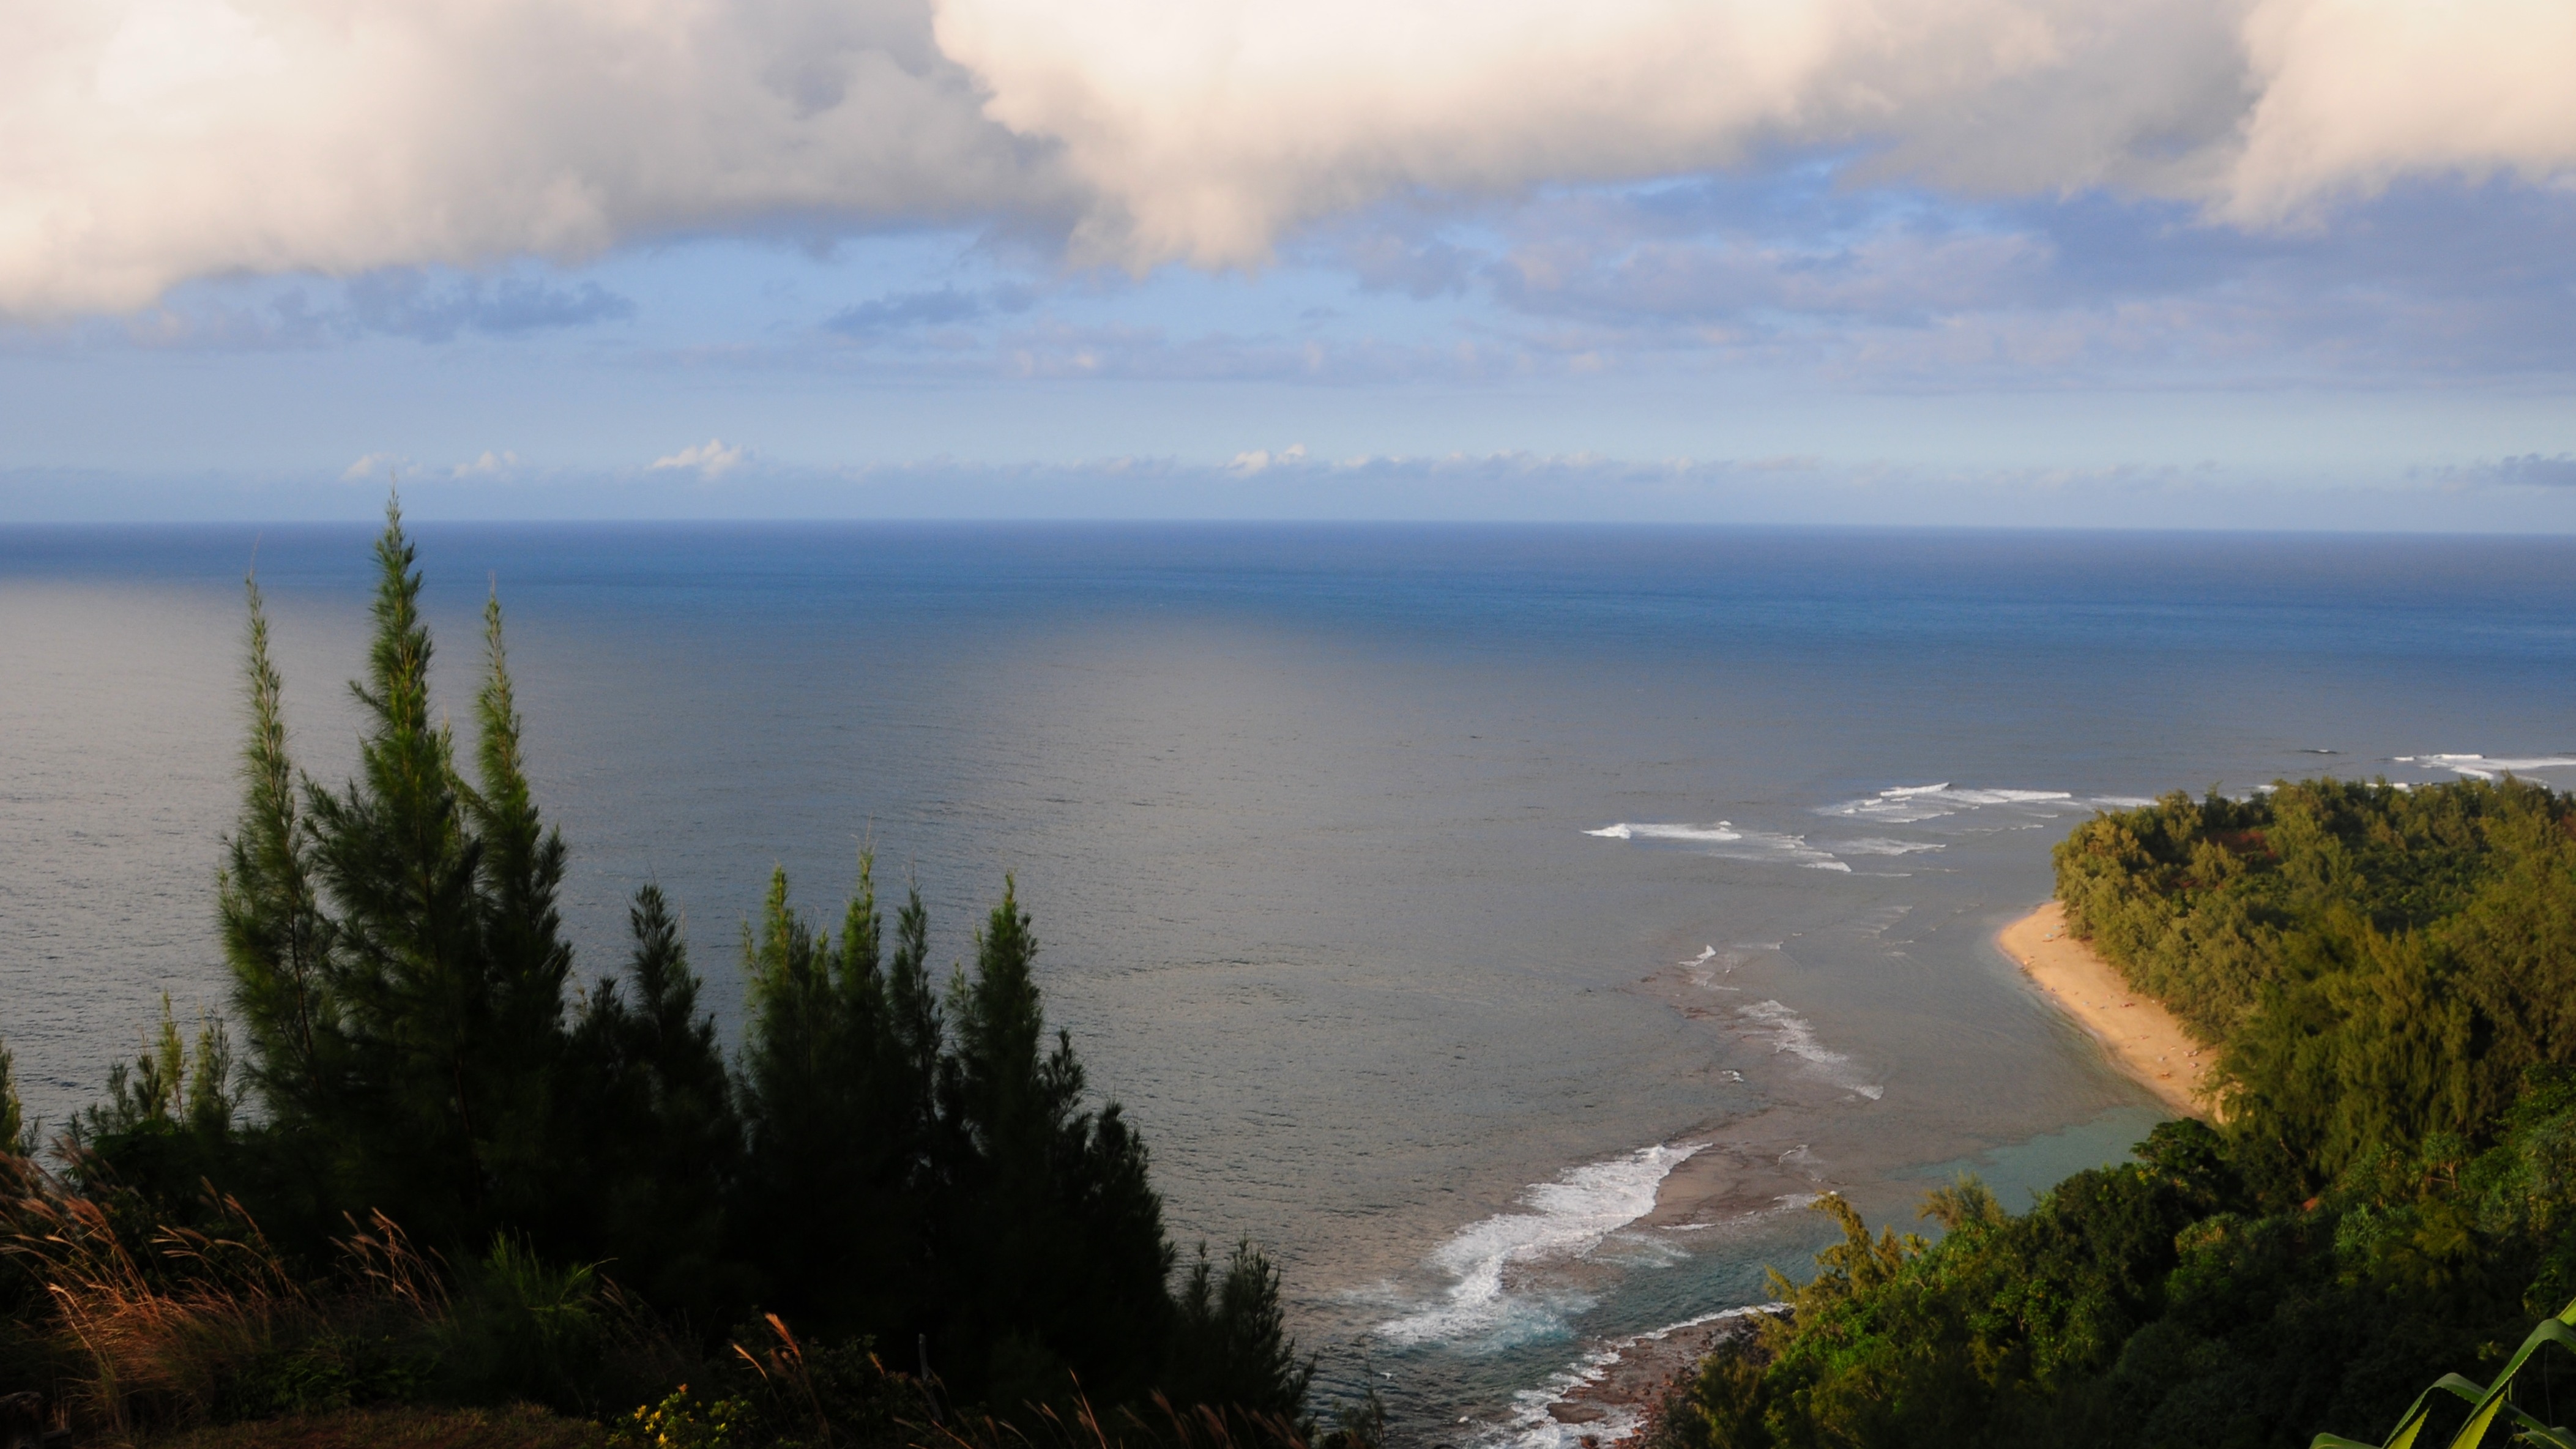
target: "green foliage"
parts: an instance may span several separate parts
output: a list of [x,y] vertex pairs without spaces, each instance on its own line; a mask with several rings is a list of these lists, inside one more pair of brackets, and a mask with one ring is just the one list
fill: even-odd
[[221,1020],[209,1014],[202,1017],[193,1052],[182,1039],[168,993],[163,994],[158,1032],[130,1067],[122,1062],[110,1066],[107,1102],[83,1113],[73,1125],[82,1138],[107,1138],[139,1133],[168,1135],[184,1132],[204,1141],[217,1142],[229,1136],[233,1114],[240,1100],[228,1034]]
[[950,1340],[991,1344],[985,1365],[957,1364],[953,1380],[978,1386],[1000,1407],[1060,1399],[1074,1387],[1071,1375],[1112,1403],[1148,1390],[1172,1317],[1167,1285],[1176,1255],[1162,1232],[1160,1199],[1149,1183],[1146,1150],[1113,1101],[1094,1112],[1084,1110],[1085,1074],[1066,1032],[1048,1048],[1033,967],[1038,942],[1007,878],[1005,893],[978,934],[976,970],[952,977],[947,1012],[956,1046],[939,1064],[938,1101],[961,1149],[952,1160],[950,1208],[941,1224],[957,1274],[947,1305]]
[[1219,1275],[1202,1242],[1177,1299],[1172,1361],[1162,1378],[1165,1392],[1177,1403],[1227,1405],[1295,1420],[1303,1415],[1316,1364],[1312,1356],[1300,1362],[1295,1341],[1285,1330],[1279,1269],[1260,1248],[1247,1239],[1236,1242]]
[[593,1411],[600,1407],[595,1387],[618,1305],[606,1296],[596,1265],[549,1263],[524,1242],[505,1234],[496,1239],[471,1272],[442,1333],[443,1366],[459,1396],[468,1402],[539,1402],[564,1411]]
[[[834,928],[799,916],[781,870],[742,942],[748,1020],[730,1068],[671,903],[652,885],[635,894],[623,971],[578,985],[558,906],[568,852],[536,806],[497,594],[488,599],[469,751],[431,708],[431,646],[413,545],[392,507],[379,539],[356,771],[335,788],[294,768],[260,591],[249,585],[243,799],[218,878],[220,935],[245,1052],[236,1063],[224,1021],[207,1016],[190,1047],[165,1000],[159,1034],[84,1115],[60,1182],[0,1156],[46,1213],[95,1213],[74,1239],[119,1244],[205,1241],[257,1218],[276,1293],[249,1308],[161,1266],[95,1277],[115,1311],[141,1324],[191,1293],[216,1306],[221,1352],[164,1342],[149,1361],[181,1366],[199,1415],[332,1411],[386,1398],[538,1402],[581,1413],[648,1401],[656,1433],[755,1433],[765,1442],[844,1442],[832,1422],[890,1435],[890,1377],[863,1346],[874,1337],[935,1365],[946,1395],[1061,1428],[1097,1394],[1130,1422],[1168,1380],[1223,1438],[1230,1413],[1275,1427],[1300,1414],[1311,1375],[1282,1329],[1276,1269],[1251,1245],[1178,1286],[1143,1143],[1115,1103],[1094,1101],[1069,1034],[1046,1024],[1032,926],[1011,882],[943,993],[930,974],[927,913],[915,888],[889,923],[880,913],[870,856]],[[350,1243],[401,1241],[397,1221],[461,1270],[405,1269],[404,1280],[439,1284],[401,1324],[310,1310],[309,1286]],[[764,1307],[781,1343],[734,1355],[755,1374],[722,1394],[747,1416],[720,1422],[668,1393],[689,1360],[668,1326],[733,1322]],[[0,1262],[0,1294],[40,1321],[26,1340],[35,1356],[84,1339],[54,1258]],[[0,1147],[26,1136],[0,1053]],[[115,1406],[134,1399],[100,1357],[93,1397]],[[820,1335],[812,1356],[785,1333],[787,1318]],[[1184,1321],[1202,1340],[1179,1352],[1172,1331]]]
[[836,1446],[891,1445],[914,1442],[913,1424],[936,1416],[920,1385],[886,1369],[873,1351],[873,1341],[863,1337],[802,1341],[774,1314],[736,1331],[716,1383],[735,1408],[734,1425],[746,1439],[780,1449],[832,1449]]
[[955,1158],[954,1132],[937,1117],[933,1091],[944,1044],[943,1024],[927,976],[926,914],[914,889],[901,912],[893,960],[883,961],[872,857],[862,854],[857,882],[836,937],[807,923],[792,910],[785,871],[775,871],[758,929],[745,924],[742,950],[748,1012],[739,1089],[750,1141],[737,1228],[774,1261],[794,1268],[767,1286],[768,1302],[825,1330],[907,1335],[928,1329],[924,1316],[942,1289],[928,1245]]
[[2500,1423],[2508,1426],[2516,1439],[2576,1449],[2576,1436],[2563,1427],[2546,1425],[2513,1402],[2514,1379],[2540,1350],[2550,1345],[2576,1352],[2576,1334],[2569,1326],[2576,1323],[2576,1302],[2536,1326],[2490,1385],[2482,1386],[2458,1374],[2446,1374],[2410,1406],[2384,1445],[2375,1445],[2322,1432],[2312,1440],[2312,1449],[2406,1449],[2417,1441],[2432,1415],[2436,1394],[2447,1393],[2470,1403],[2466,1419],[2448,1449],[2477,1449]]
[[737,1423],[745,1416],[745,1406],[735,1399],[704,1399],[684,1383],[655,1404],[637,1408],[629,1418],[612,1423],[606,1440],[611,1449],[727,1449],[741,1442],[736,1436]]
[[611,1261],[649,1301],[692,1315],[723,1314],[751,1297],[750,1270],[728,1244],[728,1206],[742,1185],[742,1126],[712,1017],[703,1012],[678,921],[658,887],[646,885],[629,911],[631,946],[624,978],[601,977],[575,1013],[555,1087],[562,1145],[556,1166],[557,1186],[535,1224],[560,1251]]
[[2408,1149],[2441,1133],[2476,1140],[2514,1099],[2527,1066],[2576,1061],[2576,803],[2535,785],[2473,781],[2411,790],[2324,780],[2284,784],[2244,802],[2170,795],[2149,808],[2099,817],[2079,827],[2056,850],[2060,892],[2072,924],[2139,989],[2170,1005],[2202,1040],[2219,1047],[2213,1078],[2238,1135],[2272,1143],[2280,1196],[2300,1198],[2377,1147]]
[[2522,1324],[2576,1289],[2576,1022],[2576,803],[2508,780],[2408,791],[2319,780],[2241,802],[2180,796],[2082,825],[2057,851],[2060,892],[2072,919],[2139,989],[2163,1000],[2216,1049],[2226,1126],[2167,1122],[2124,1165],[2069,1177],[2016,1217],[1970,1182],[1931,1193],[1923,1210],[1946,1230],[1938,1243],[1869,1229],[1839,1198],[1820,1203],[1843,1230],[1807,1284],[1774,1283],[1793,1310],[1747,1351],[1713,1356],[1663,1417],[1668,1448],[1914,1444],[2188,1446],[2288,1444],[2330,1423],[2402,1422],[2402,1442],[2431,1444],[2504,1401],[2456,1375],[2410,1406],[2402,1396],[2450,1363],[2500,1363]]
[[241,821],[225,846],[226,865],[218,875],[220,935],[235,984],[235,1007],[250,1030],[250,1063],[263,1098],[284,1123],[312,1117],[327,1103],[333,1064],[327,1060],[339,1014],[331,988],[332,923],[322,910],[316,880],[315,845],[299,804],[300,782],[289,757],[282,708],[283,683],[270,657],[268,627],[257,581],[248,580],[247,669],[251,727],[241,766],[245,797]]
[[35,1150],[36,1124],[27,1119],[14,1074],[14,1059],[5,1042],[0,1040],[0,1156],[32,1157]]

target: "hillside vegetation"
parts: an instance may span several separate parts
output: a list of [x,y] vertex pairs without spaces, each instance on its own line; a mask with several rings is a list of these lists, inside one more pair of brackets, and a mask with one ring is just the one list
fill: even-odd
[[[1666,1449],[1963,1444],[2162,1446],[2303,1445],[2318,1431],[2381,1431],[2445,1371],[2493,1372],[2532,1327],[2576,1293],[2576,801],[2530,784],[2471,782],[2412,790],[2322,780],[2280,786],[2246,801],[2179,796],[2085,823],[2055,853],[2059,888],[2073,928],[2215,1050],[2224,1126],[2168,1122],[2124,1165],[2074,1175],[2016,1216],[1971,1179],[1930,1196],[1922,1212],[1944,1230],[1937,1242],[1868,1227],[1838,1198],[1823,1203],[1845,1231],[1806,1285],[1774,1284],[1795,1309],[1748,1352],[1711,1359],[1659,1420]],[[2558,1423],[2576,1411],[2576,1368],[2567,1409],[2555,1409],[2551,1361],[2537,1359],[2515,1382],[2530,1411]],[[2439,1443],[2464,1410],[2439,1404],[2424,1442]]]
[[619,1444],[893,1443],[1080,1422],[1172,1443],[1213,1432],[1304,1439],[1309,1369],[1282,1328],[1278,1273],[1252,1244],[1185,1263],[1166,1233],[1144,1143],[1117,1104],[1096,1094],[1068,1035],[1045,1022],[1033,926],[1007,878],[964,963],[936,974],[920,892],[884,903],[865,854],[843,908],[821,920],[797,909],[782,871],[740,935],[747,1019],[733,1051],[721,1044],[671,903],[652,885],[637,891],[617,968],[583,977],[557,911],[568,853],[531,791],[497,596],[489,602],[468,745],[434,709],[414,549],[393,513],[378,544],[371,652],[352,690],[362,724],[356,772],[335,784],[294,767],[258,591],[250,589],[241,810],[218,876],[220,948],[233,976],[228,1012],[184,1027],[164,1003],[161,1035],[41,1159],[0,1055],[0,1394],[31,1388],[87,1432],[191,1428],[288,1416],[316,1424],[372,1406],[538,1405],[605,1425]]

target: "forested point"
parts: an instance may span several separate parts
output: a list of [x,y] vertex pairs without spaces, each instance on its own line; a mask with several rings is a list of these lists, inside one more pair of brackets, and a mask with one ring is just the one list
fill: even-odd
[[[2160,1125],[2126,1165],[2075,1174],[2016,1216],[1971,1178],[1929,1195],[1921,1209],[1939,1240],[1869,1226],[1839,1197],[1820,1203],[1843,1231],[1803,1286],[1774,1273],[1773,1294],[1788,1305],[1746,1350],[1714,1356],[1662,1407],[1653,1449],[1768,1449],[1772,1446],[2299,1446],[2324,1433],[2372,1444],[2551,1440],[2540,1426],[2576,1417],[2576,1366],[2559,1361],[2576,1303],[2576,799],[2511,779],[2414,788],[2320,780],[2279,784],[2246,800],[2179,795],[2084,823],[2054,853],[2059,898],[2072,928],[2215,1053],[2220,1128],[2185,1119]],[[2570,1408],[2555,1408],[2553,1376],[2570,1378]]]
[[[434,713],[414,547],[388,508],[364,674],[349,686],[364,720],[356,773],[333,785],[293,764],[258,586],[249,584],[242,811],[217,874],[220,946],[233,978],[228,1010],[183,1029],[164,1000],[160,1037],[41,1156],[0,1052],[0,1388],[0,1416],[38,1414],[83,1435],[192,1431],[280,1417],[524,1404],[558,1417],[490,1419],[498,1440],[667,1445],[1299,1444],[1319,1437],[1306,1403],[1312,1368],[1283,1328],[1278,1271],[1252,1243],[1183,1264],[1166,1233],[1144,1143],[1116,1104],[1093,1093],[1067,1032],[1049,1031],[1033,966],[1039,943],[1009,881],[974,939],[974,960],[935,974],[919,890],[882,902],[869,855],[836,919],[800,913],[781,870],[741,936],[746,1021],[727,1054],[669,901],[652,885],[635,894],[621,969],[583,977],[557,911],[568,851],[530,791],[497,594],[487,602],[469,751]],[[1373,1401],[1332,1437],[1355,1449],[1380,1437]]]

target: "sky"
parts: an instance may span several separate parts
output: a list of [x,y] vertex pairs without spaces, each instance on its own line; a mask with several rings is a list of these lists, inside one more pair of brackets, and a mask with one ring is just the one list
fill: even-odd
[[396,482],[415,517],[1036,517],[1405,518],[2576,531],[2576,7],[2563,0],[911,0],[907,0],[0,0],[0,521],[365,518]]

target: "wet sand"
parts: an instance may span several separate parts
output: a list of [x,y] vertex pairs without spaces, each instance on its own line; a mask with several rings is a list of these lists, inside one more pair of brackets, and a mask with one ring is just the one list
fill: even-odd
[[2002,930],[1996,944],[2038,987],[2101,1043],[2111,1061],[2124,1073],[2147,1087],[2179,1114],[2208,1118],[2212,1108],[2202,1097],[2203,1080],[2212,1057],[2162,1005],[2128,987],[2117,971],[2085,943],[2067,934],[2062,904],[2052,901]]

